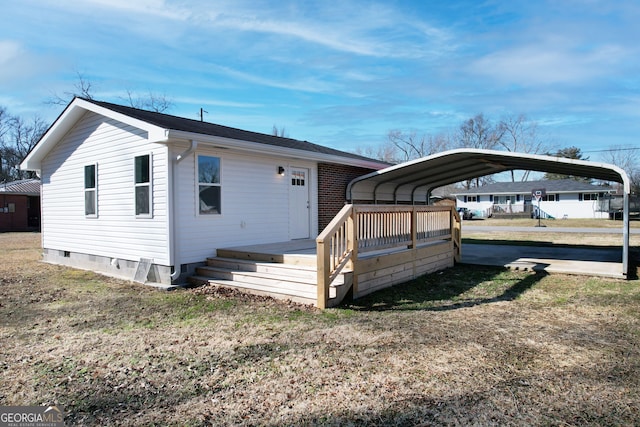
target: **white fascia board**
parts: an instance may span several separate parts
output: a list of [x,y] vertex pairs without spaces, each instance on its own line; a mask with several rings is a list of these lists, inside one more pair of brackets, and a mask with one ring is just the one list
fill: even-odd
[[228,149],[232,149],[245,152],[259,153],[304,160],[332,163],[373,169],[377,170],[389,166],[386,164],[378,162],[321,153],[254,142],[214,136],[175,130],[169,130],[167,140],[178,140],[185,141],[194,140],[200,143]]
[[87,111],[90,111],[146,131],[150,142],[165,142],[167,138],[167,130],[165,129],[97,105],[88,101],[76,97],[65,109],[45,133],[37,144],[28,154],[20,165],[20,169],[25,170],[30,170],[39,172],[41,168],[41,161],[50,151],[73,127]]

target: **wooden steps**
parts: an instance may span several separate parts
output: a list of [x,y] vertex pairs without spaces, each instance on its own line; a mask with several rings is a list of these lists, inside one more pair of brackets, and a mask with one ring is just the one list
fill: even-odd
[[[279,261],[281,255],[258,254],[239,251],[219,250],[219,257],[207,258],[206,265],[196,269],[196,274],[188,279],[192,285],[211,285],[228,287],[238,289],[248,293],[271,296],[276,298],[295,301],[300,303],[317,305],[317,271],[315,266],[311,266],[310,258],[315,262],[315,257],[290,257],[287,263]],[[347,272],[336,278],[330,289],[330,305],[334,306],[340,303],[345,296],[351,286],[351,273]]]

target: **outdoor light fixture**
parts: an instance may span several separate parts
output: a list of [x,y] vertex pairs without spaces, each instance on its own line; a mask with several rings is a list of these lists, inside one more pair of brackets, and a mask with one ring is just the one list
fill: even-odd
[[277,173],[282,176],[286,175],[285,174],[285,168],[282,166],[278,166]]

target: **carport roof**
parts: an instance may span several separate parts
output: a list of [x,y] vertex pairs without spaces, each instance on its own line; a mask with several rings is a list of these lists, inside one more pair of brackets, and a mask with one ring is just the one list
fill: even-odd
[[550,156],[479,149],[457,149],[439,153],[383,169],[357,178],[350,182],[347,188],[347,201],[390,202],[411,202],[424,199],[431,190],[446,185],[474,178],[512,170],[528,170],[594,178],[605,181],[622,183],[626,194],[630,192],[629,181],[625,172],[615,165]]

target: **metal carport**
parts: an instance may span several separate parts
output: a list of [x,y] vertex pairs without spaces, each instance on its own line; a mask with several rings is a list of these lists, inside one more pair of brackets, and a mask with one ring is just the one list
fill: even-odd
[[623,275],[627,276],[629,268],[629,206],[630,184],[628,177],[624,170],[614,165],[588,161],[532,154],[479,149],[454,149],[389,167],[357,178],[348,184],[346,192],[347,201],[351,203],[412,204],[427,203],[431,192],[438,187],[492,174],[514,170],[527,170],[593,178],[609,182],[616,182],[622,184],[624,196],[623,231]]

